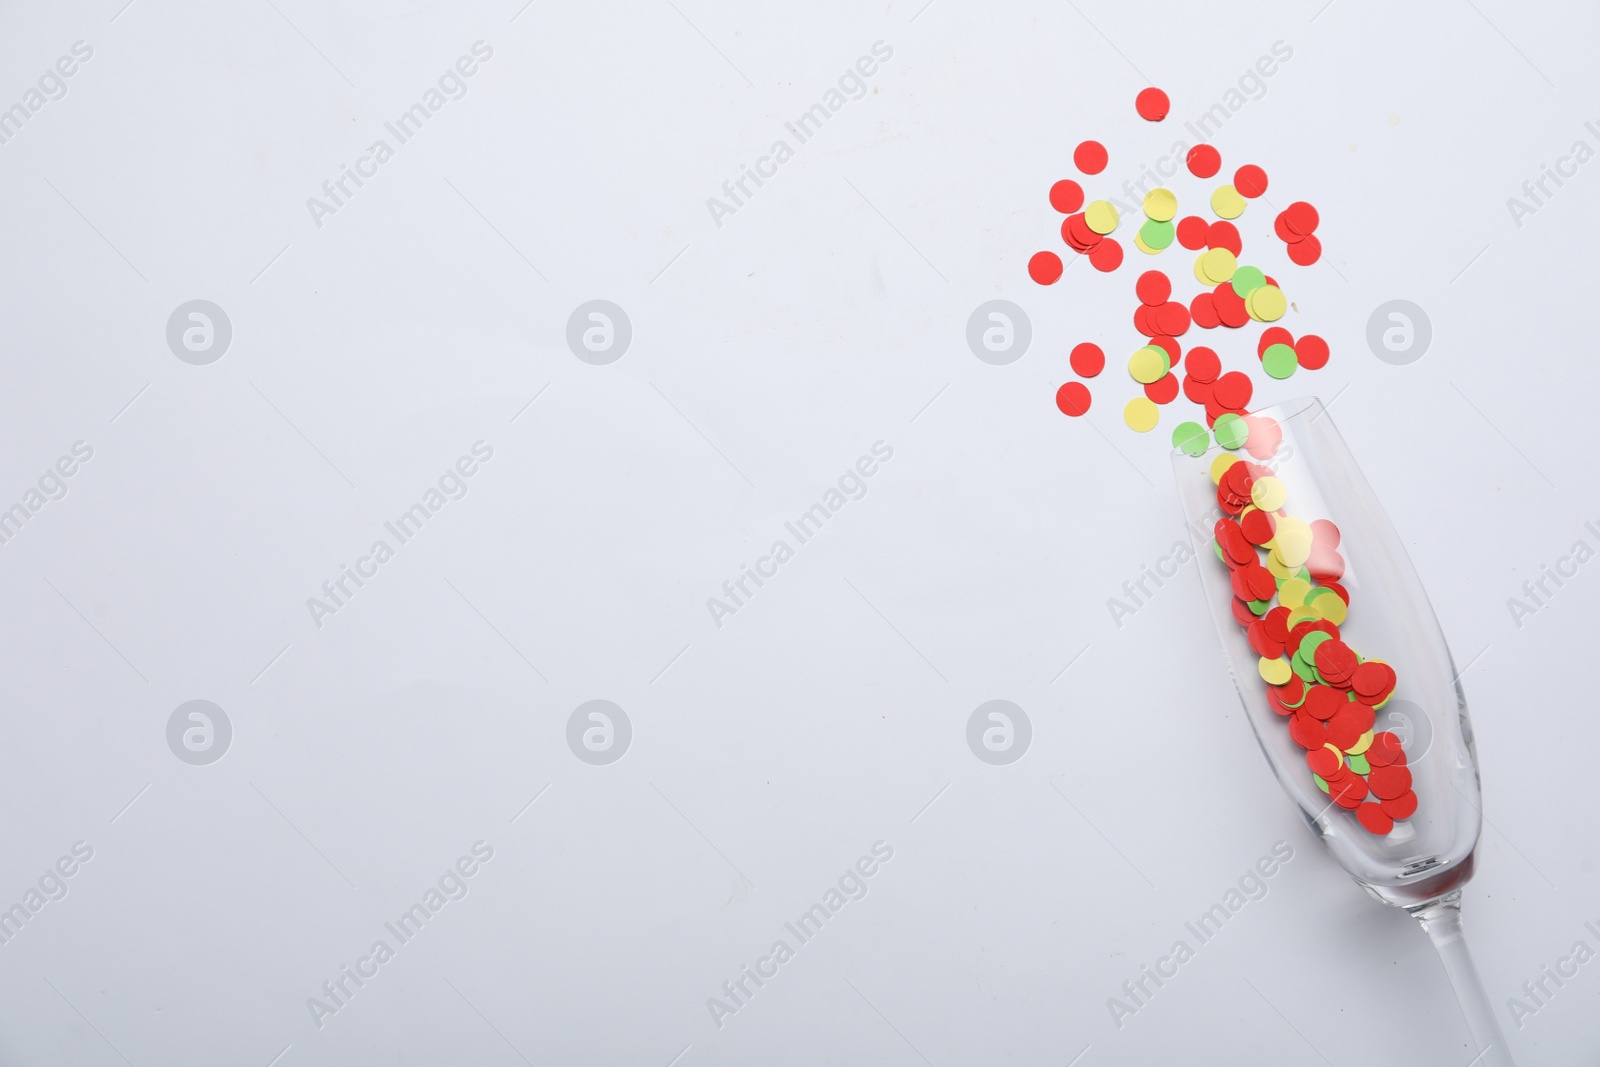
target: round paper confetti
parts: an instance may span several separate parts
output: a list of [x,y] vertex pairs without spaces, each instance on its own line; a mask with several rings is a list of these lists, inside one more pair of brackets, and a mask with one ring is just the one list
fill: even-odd
[[1236,257],[1242,253],[1242,238],[1236,226],[1231,222],[1224,220],[1219,220],[1208,225],[1207,244],[1209,248],[1225,248]]
[[1258,663],[1258,671],[1263,680],[1272,685],[1280,685],[1288,682],[1292,675],[1291,666],[1283,659],[1262,657]]
[[1141,117],[1151,122],[1160,121],[1166,117],[1170,109],[1170,102],[1166,93],[1158,88],[1150,87],[1139,92],[1136,98],[1136,110]]
[[1208,347],[1198,346],[1190,349],[1185,364],[1188,374],[1198,381],[1207,383],[1215,381],[1221,372],[1221,363],[1217,353]]
[[1124,255],[1123,250],[1119,242],[1112,238],[1103,238],[1088,255],[1091,265],[1101,272],[1109,273],[1116,270],[1123,261]]
[[1136,432],[1148,432],[1156,426],[1159,420],[1159,407],[1145,396],[1138,396],[1128,401],[1123,413],[1125,423]]
[[1287,311],[1287,300],[1279,287],[1264,284],[1252,292],[1247,299],[1247,306],[1255,318],[1264,321],[1276,321]]
[[1319,370],[1328,363],[1330,353],[1328,343],[1320,336],[1307,334],[1294,343],[1293,350],[1300,366],[1308,370]]
[[1179,393],[1179,383],[1177,375],[1170,372],[1154,382],[1144,384],[1144,392],[1147,398],[1159,405],[1167,405],[1176,399]]
[[1273,326],[1264,330],[1257,342],[1258,357],[1263,357],[1267,348],[1275,344],[1294,345],[1294,339],[1291,333],[1282,327]]
[[1283,380],[1291,377],[1299,365],[1293,348],[1282,344],[1275,344],[1268,347],[1262,358],[1263,369],[1271,378]]
[[1091,404],[1091,394],[1087,387],[1077,382],[1067,382],[1059,388],[1056,395],[1056,404],[1064,414],[1075,417],[1084,415],[1089,409]]
[[1110,234],[1116,229],[1119,219],[1116,209],[1108,200],[1097,200],[1088,204],[1084,212],[1086,224],[1091,231],[1102,236]]
[[1210,203],[1213,213],[1223,219],[1231,220],[1242,216],[1246,206],[1246,201],[1231,184],[1218,187],[1211,195]]
[[1158,270],[1151,270],[1141,274],[1135,285],[1135,291],[1142,304],[1152,307],[1157,307],[1167,302],[1171,296],[1171,282],[1166,274]]
[[1267,190],[1268,180],[1264,170],[1258,166],[1252,165],[1241,166],[1235,173],[1233,186],[1241,196],[1252,199],[1260,196]]
[[1264,476],[1256,480],[1251,491],[1251,499],[1256,508],[1268,512],[1273,512],[1284,506],[1287,501],[1287,488],[1281,480],[1274,476]]
[[1151,346],[1146,346],[1135,351],[1129,360],[1128,369],[1134,380],[1144,384],[1151,383],[1166,375],[1170,367],[1168,358],[1164,350]]
[[[1253,387],[1249,377],[1241,372],[1235,371],[1223,375],[1218,379],[1214,387],[1214,394],[1221,405],[1234,411],[1241,411],[1248,405],[1253,391]],[[1247,427],[1241,425],[1241,430],[1247,431]]]
[[1055,183],[1050,189],[1049,200],[1053,208],[1063,214],[1071,214],[1079,210],[1084,200],[1084,194],[1081,186],[1074,180],[1064,179]]
[[1197,216],[1186,216],[1176,224],[1176,237],[1181,246],[1190,250],[1197,250],[1206,247],[1209,227],[1205,220]]
[[1265,275],[1259,268],[1247,265],[1238,266],[1230,280],[1235,292],[1244,297],[1248,298],[1249,294],[1265,284]]
[[1187,152],[1186,163],[1191,173],[1198,178],[1207,179],[1216,175],[1221,167],[1221,156],[1217,149],[1207,144],[1195,145]]
[[1291,261],[1300,266],[1310,266],[1320,259],[1322,248],[1320,240],[1315,235],[1309,235],[1301,240],[1287,246],[1288,254]]
[[1050,251],[1040,251],[1029,260],[1028,271],[1031,279],[1042,285],[1049,285],[1059,280],[1063,272],[1063,265],[1059,256]]
[[1144,198],[1142,205],[1144,212],[1148,218],[1163,222],[1171,221],[1177,214],[1177,197],[1167,188],[1158,188],[1150,191]]
[[1247,437],[1247,427],[1237,415],[1226,413],[1217,419],[1212,429],[1219,445],[1230,450],[1242,447]]
[[1078,145],[1074,152],[1074,162],[1078,169],[1085,174],[1094,175],[1101,173],[1106,167],[1108,160],[1107,152],[1103,145],[1096,141],[1086,140]]
[[1093,343],[1085,342],[1073,347],[1069,357],[1069,362],[1073,371],[1081,377],[1091,378],[1100,374],[1104,367],[1105,357],[1102,349]]
[[1309,236],[1314,232],[1320,221],[1317,210],[1309,203],[1299,201],[1289,205],[1282,214],[1287,228],[1293,233],[1302,236]]
[[1191,456],[1197,457],[1204,454],[1210,446],[1210,435],[1206,429],[1196,422],[1186,421],[1177,426],[1172,435],[1173,446]]
[[1171,222],[1150,219],[1143,224],[1137,234],[1136,241],[1141,247],[1141,249],[1149,254],[1156,254],[1170,246],[1174,240],[1175,228]]

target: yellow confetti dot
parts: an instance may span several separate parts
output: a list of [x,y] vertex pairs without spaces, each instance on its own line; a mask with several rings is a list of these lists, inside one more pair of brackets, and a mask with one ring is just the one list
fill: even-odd
[[1335,593],[1330,592],[1318,597],[1307,605],[1323,619],[1337,626],[1343,625],[1347,616],[1347,606],[1342,599]]
[[1294,577],[1299,568],[1288,566],[1274,548],[1268,552],[1265,563],[1266,568],[1273,576],[1281,581]]
[[1291,516],[1282,516],[1278,520],[1273,541],[1274,547],[1273,551],[1287,564],[1296,570],[1303,566],[1309,557],[1313,538],[1310,526],[1304,522]]
[[1258,671],[1263,680],[1270,685],[1282,685],[1288,682],[1293,673],[1290,665],[1283,657],[1273,658],[1261,657],[1258,664]]
[[1163,222],[1172,220],[1177,213],[1177,197],[1167,188],[1157,188],[1148,193],[1143,200],[1143,210],[1147,217],[1153,220]]
[[1211,196],[1210,203],[1214,213],[1224,219],[1235,219],[1242,215],[1246,206],[1246,199],[1231,185],[1218,186]]
[[1264,511],[1273,512],[1283,507],[1287,499],[1287,489],[1281,480],[1272,476],[1264,476],[1254,482],[1251,492],[1251,498],[1254,505]]
[[1352,747],[1344,751],[1352,755],[1360,755],[1365,753],[1373,743],[1375,735],[1373,730],[1368,730],[1360,736]]
[[1097,200],[1090,203],[1085,209],[1085,222],[1089,229],[1097,234],[1108,235],[1117,228],[1119,217],[1115,207],[1107,200]]
[[1146,244],[1138,232],[1136,231],[1133,238],[1133,242],[1138,249],[1143,252],[1150,255],[1158,254],[1161,250],[1153,248]]
[[1203,253],[1196,262],[1196,273],[1203,284],[1214,287],[1230,280],[1237,268],[1237,261],[1232,252],[1225,248],[1216,248]]
[[1302,622],[1311,622],[1322,621],[1321,616],[1307,606],[1292,609],[1287,623],[1291,629]]
[[1281,318],[1287,309],[1287,299],[1278,287],[1270,285],[1262,285],[1251,292],[1246,301],[1247,310],[1251,316],[1259,321],[1275,321]]
[[1278,591],[1278,598],[1280,605],[1293,609],[1303,607],[1305,600],[1305,596],[1311,588],[1310,583],[1298,577],[1291,577],[1280,583]]
[[1214,484],[1219,483],[1223,475],[1234,463],[1241,462],[1241,458],[1231,452],[1223,451],[1214,458],[1210,470],[1210,475]]
[[1148,432],[1156,426],[1159,420],[1159,407],[1146,396],[1138,396],[1128,402],[1124,410],[1124,420],[1129,427],[1137,432]]
[[1152,383],[1164,377],[1170,368],[1170,360],[1165,351],[1155,346],[1145,346],[1135,351],[1129,360],[1129,371],[1134,379],[1142,384]]

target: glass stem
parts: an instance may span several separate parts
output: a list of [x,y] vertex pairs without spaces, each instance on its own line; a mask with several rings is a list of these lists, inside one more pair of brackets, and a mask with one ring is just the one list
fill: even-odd
[[1474,1041],[1477,1058],[1471,1061],[1471,1067],[1516,1067],[1494,1010],[1465,942],[1460,917],[1460,890],[1430,903],[1409,910],[1418,919],[1438,953]]

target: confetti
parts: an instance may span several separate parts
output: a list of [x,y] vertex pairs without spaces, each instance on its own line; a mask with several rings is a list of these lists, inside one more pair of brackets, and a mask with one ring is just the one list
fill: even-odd
[[1191,173],[1198,178],[1209,179],[1219,172],[1221,165],[1221,157],[1217,149],[1207,144],[1195,145],[1187,152],[1186,163]]
[[1162,271],[1152,270],[1141,274],[1135,285],[1135,291],[1142,304],[1152,307],[1157,307],[1167,302],[1171,296],[1171,281]]
[[1159,405],[1165,405],[1174,401],[1179,394],[1180,389],[1178,376],[1170,372],[1154,382],[1144,384],[1144,392],[1147,398]]
[[1128,401],[1124,409],[1124,421],[1133,430],[1143,433],[1152,430],[1159,422],[1159,407],[1146,396],[1138,396]]
[[1236,219],[1242,215],[1246,206],[1246,201],[1232,185],[1223,185],[1213,191],[1210,200],[1212,210],[1219,218],[1229,220]]
[[1143,211],[1149,219],[1161,222],[1170,222],[1177,215],[1177,197],[1167,188],[1158,188],[1151,191],[1144,197],[1142,205]]
[[1268,181],[1267,176],[1261,167],[1253,165],[1246,165],[1239,168],[1235,173],[1233,185],[1240,195],[1246,198],[1253,199],[1262,196],[1267,189]]
[[1098,141],[1086,140],[1079,144],[1074,152],[1074,163],[1083,174],[1096,175],[1105,170],[1108,160],[1107,150]]
[[1052,207],[1061,214],[1072,214],[1080,209],[1084,201],[1084,192],[1079,183],[1070,179],[1064,179],[1054,183],[1049,192],[1049,200]]
[[1075,417],[1084,415],[1089,410],[1091,403],[1091,394],[1087,387],[1077,382],[1067,382],[1059,388],[1056,395],[1056,405],[1064,414]]
[[1089,254],[1089,259],[1092,266],[1101,271],[1107,273],[1114,271],[1120,266],[1123,260],[1123,251],[1121,245],[1114,239],[1105,237]]
[[1063,274],[1063,265],[1059,256],[1050,251],[1040,251],[1029,260],[1028,271],[1032,280],[1042,285],[1050,285],[1057,281]]
[[1166,93],[1159,88],[1149,87],[1139,92],[1136,97],[1136,109],[1139,116],[1151,122],[1160,121],[1166,117],[1170,109],[1170,102]]
[[1074,347],[1069,355],[1069,362],[1073,371],[1081,377],[1091,378],[1100,374],[1105,364],[1104,352],[1099,346],[1085,341]]
[[1210,446],[1210,433],[1197,422],[1187,421],[1176,426],[1172,435],[1173,446],[1191,456],[1197,457],[1204,454]]
[[1273,379],[1286,379],[1293,375],[1299,365],[1295,349],[1282,343],[1270,345],[1262,355],[1263,370]]
[[1156,381],[1167,374],[1170,369],[1170,361],[1165,351],[1157,347],[1148,345],[1135,351],[1129,359],[1128,368],[1135,381],[1146,384]]
[[1308,334],[1293,343],[1293,349],[1299,366],[1308,370],[1318,370],[1327,364],[1330,354],[1328,343],[1320,336]]
[[1115,207],[1108,201],[1102,199],[1089,203],[1085,209],[1084,214],[1086,224],[1091,231],[1102,236],[1109,235],[1117,228],[1119,217]]

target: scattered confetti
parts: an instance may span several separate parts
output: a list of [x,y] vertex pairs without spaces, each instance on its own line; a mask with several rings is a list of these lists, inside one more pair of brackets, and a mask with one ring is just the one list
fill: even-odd
[[1140,117],[1152,122],[1160,121],[1166,117],[1170,109],[1170,102],[1167,94],[1159,88],[1150,87],[1141,91],[1136,98],[1136,109]]
[[1221,156],[1217,149],[1207,144],[1193,146],[1188,152],[1186,158],[1186,163],[1191,173],[1198,178],[1207,179],[1215,176],[1221,168]]
[[1145,396],[1138,396],[1128,401],[1124,410],[1124,420],[1129,427],[1137,432],[1148,432],[1156,426],[1159,420],[1159,407]]
[[1084,415],[1089,410],[1091,403],[1091,394],[1087,387],[1077,382],[1067,382],[1059,388],[1056,395],[1056,404],[1064,414],[1075,417]]
[[1085,342],[1073,347],[1069,357],[1069,362],[1073,371],[1081,377],[1091,378],[1100,374],[1104,368],[1105,358],[1103,350],[1093,343]]
[[1049,285],[1059,280],[1063,272],[1063,263],[1057,254],[1047,251],[1042,251],[1035,254],[1030,260],[1028,266],[1029,276],[1036,282],[1042,285]]
[[1074,163],[1081,172],[1088,175],[1097,175],[1105,169],[1108,161],[1107,151],[1098,141],[1086,140],[1078,145],[1074,153]]

